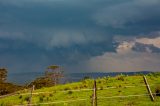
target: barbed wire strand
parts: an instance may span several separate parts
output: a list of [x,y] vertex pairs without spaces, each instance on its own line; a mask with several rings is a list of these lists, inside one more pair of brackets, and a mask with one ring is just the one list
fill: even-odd
[[[71,91],[75,92],[86,91],[92,91],[94,89],[81,89],[77,90],[69,90],[55,91],[56,92],[66,92]],[[99,90],[108,89],[114,89],[118,87],[108,87],[102,88],[104,87],[100,88],[96,88]],[[34,92],[33,94],[37,95],[36,94],[50,93],[54,93],[54,91],[50,91],[52,92]],[[121,87],[118,88],[124,88],[126,87],[127,88],[138,87],[136,86],[125,86]],[[23,93],[25,94],[20,94],[23,95],[27,95],[31,93]],[[145,85],[140,85],[143,86],[147,86]],[[151,85],[149,86],[153,86],[155,85]]]
[[[56,91],[46,92],[33,92],[32,94],[34,95],[43,94],[47,93],[45,94],[49,93],[48,94],[56,92],[66,92],[71,91],[75,92],[86,91],[91,91],[94,89],[80,89],[78,90],[64,90],[58,91],[54,90]],[[2,98],[10,96],[23,95],[29,95],[30,93],[21,93],[21,95],[18,91],[18,93],[14,93],[10,95],[11,94],[0,96],[0,98]],[[104,90],[111,89],[115,89],[119,87],[108,87],[102,88],[104,87],[100,88],[96,88],[99,90]],[[122,86],[118,88],[129,88],[141,86],[148,86],[146,85],[138,85],[134,86]],[[149,86],[154,86],[157,84],[152,84]]]
[[[66,103],[78,101],[84,101],[89,99],[77,99],[75,100],[63,101],[51,102],[42,103],[34,104],[29,104],[29,106],[44,105],[53,104]],[[28,104],[26,105],[13,105],[16,106],[28,106]]]
[[[140,94],[138,95],[130,95],[120,96],[116,96],[104,97],[99,97],[96,99],[109,98],[123,98],[132,97],[145,96],[150,96],[150,94]],[[151,93],[155,95],[160,94],[160,93]]]
[[[64,101],[50,102],[42,103],[34,104],[30,104],[30,106],[43,105],[53,104],[66,103],[78,101],[83,101],[88,100],[90,99],[78,99],[74,100]],[[121,96],[117,96],[103,97],[99,97],[96,99],[103,99],[108,98],[106,99],[118,98],[122,98],[135,97],[145,96],[149,96],[151,94],[141,94],[137,95],[129,95]],[[16,106],[28,106],[26,105],[13,105]],[[151,93],[154,94],[160,94],[160,93]]]

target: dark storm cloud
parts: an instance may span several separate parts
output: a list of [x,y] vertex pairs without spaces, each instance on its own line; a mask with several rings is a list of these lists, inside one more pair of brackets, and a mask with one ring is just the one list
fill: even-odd
[[158,19],[159,16],[160,18],[160,14],[157,13],[160,11],[159,7],[160,5],[160,1],[158,0],[133,0],[125,3],[121,3],[113,6],[102,8],[98,10],[94,17],[96,21],[100,24],[105,26],[120,27],[124,27],[129,25],[133,25],[139,23],[143,23],[143,22],[149,25],[150,24],[154,24],[156,23],[151,23],[155,21],[159,23],[157,19]]
[[160,30],[160,19],[159,8],[160,4],[159,0],[94,0],[1,0],[0,3],[0,52],[1,56],[0,65],[3,66],[8,66],[10,70],[19,71],[23,70],[26,71],[34,71],[32,70],[42,71],[47,65],[54,64],[60,64],[65,66],[72,71],[76,69],[72,65],[80,64],[77,68],[84,64],[86,61],[95,56],[103,55],[103,53],[116,51],[113,43],[116,36],[120,35],[125,37],[130,36],[135,36],[133,37],[148,35],[146,36],[150,36],[148,33],[154,32]]
[[[27,3],[26,4],[25,6],[22,1],[19,1],[12,3],[4,1],[6,3],[10,3],[8,4],[1,4],[3,9],[2,8],[1,21],[2,21],[1,28],[2,29],[0,35],[5,38],[9,38],[20,39],[22,40],[36,42],[37,44],[41,43],[48,47],[48,46],[61,45],[69,45],[75,42],[80,43],[87,42],[85,41],[97,39],[97,37],[91,37],[95,34],[93,33],[97,34],[98,29],[101,29],[94,25],[94,23],[90,19],[91,9],[85,9],[89,7],[84,7],[78,6],[81,4],[75,4],[71,3],[69,4],[62,1],[61,1],[57,3],[57,1],[49,2],[44,2],[44,5],[42,2],[34,1],[23,1]],[[84,33],[89,33],[89,35],[84,35]],[[53,42],[62,42],[58,44]],[[22,35],[18,36],[17,37],[17,33]],[[101,33],[105,32],[101,30],[100,33]],[[20,5],[15,5],[16,3]],[[100,36],[99,39],[101,39]]]

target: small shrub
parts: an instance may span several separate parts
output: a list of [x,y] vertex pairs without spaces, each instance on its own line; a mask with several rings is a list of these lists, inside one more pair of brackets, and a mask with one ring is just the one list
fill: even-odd
[[83,85],[84,88],[88,88],[87,87],[86,83],[85,85]]
[[20,94],[19,99],[22,99],[22,95],[21,96]]
[[79,88],[82,89],[83,89],[83,85],[80,85]]
[[80,87],[77,86],[73,87],[73,89],[80,89],[78,88]]
[[117,80],[119,80],[124,81],[124,76],[118,76]]
[[99,79],[97,83],[102,83],[101,79],[100,81]]
[[119,88],[123,87],[121,86],[123,85],[119,85]]
[[68,91],[68,94],[72,94],[73,92],[72,91]]
[[25,101],[29,101],[30,97],[28,96],[24,98]]
[[71,90],[69,89],[71,88],[68,87],[64,88],[64,90]]
[[101,85],[100,90],[103,90],[103,87]]
[[52,95],[54,94],[49,94],[50,97],[54,96]]
[[105,82],[107,83],[109,79],[110,78],[105,78]]
[[156,96],[160,96],[160,85],[158,85],[155,89]]
[[43,102],[44,100],[43,96],[40,96],[39,99],[40,102]]

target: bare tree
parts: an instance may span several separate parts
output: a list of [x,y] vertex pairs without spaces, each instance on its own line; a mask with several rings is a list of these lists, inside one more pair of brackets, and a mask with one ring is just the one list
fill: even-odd
[[62,68],[60,66],[56,65],[50,65],[52,66],[48,66],[46,72],[45,73],[46,77],[51,79],[53,83],[53,85],[57,85],[59,83],[59,79],[63,77],[64,77],[63,74]]

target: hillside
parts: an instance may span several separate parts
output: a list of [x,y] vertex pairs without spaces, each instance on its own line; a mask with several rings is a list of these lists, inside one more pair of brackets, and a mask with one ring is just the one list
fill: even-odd
[[[115,77],[108,77],[100,78],[96,79],[97,85],[97,102],[98,106],[160,106],[160,97],[155,94],[155,90],[160,83],[160,75],[148,74],[146,77],[151,88],[153,94],[155,98],[155,102],[151,101],[151,100],[144,82],[143,76],[137,75],[133,76],[119,75]],[[91,106],[92,100],[93,88],[93,84],[94,80],[92,79],[87,79],[80,82],[66,84],[64,85],[60,85],[52,87],[45,88],[34,90],[33,92],[31,104],[33,106],[49,106]],[[20,91],[15,94],[15,95],[3,98],[0,99],[0,106],[15,106],[13,105],[20,106],[27,105],[29,100],[30,94],[31,91],[26,89],[27,90]]]

